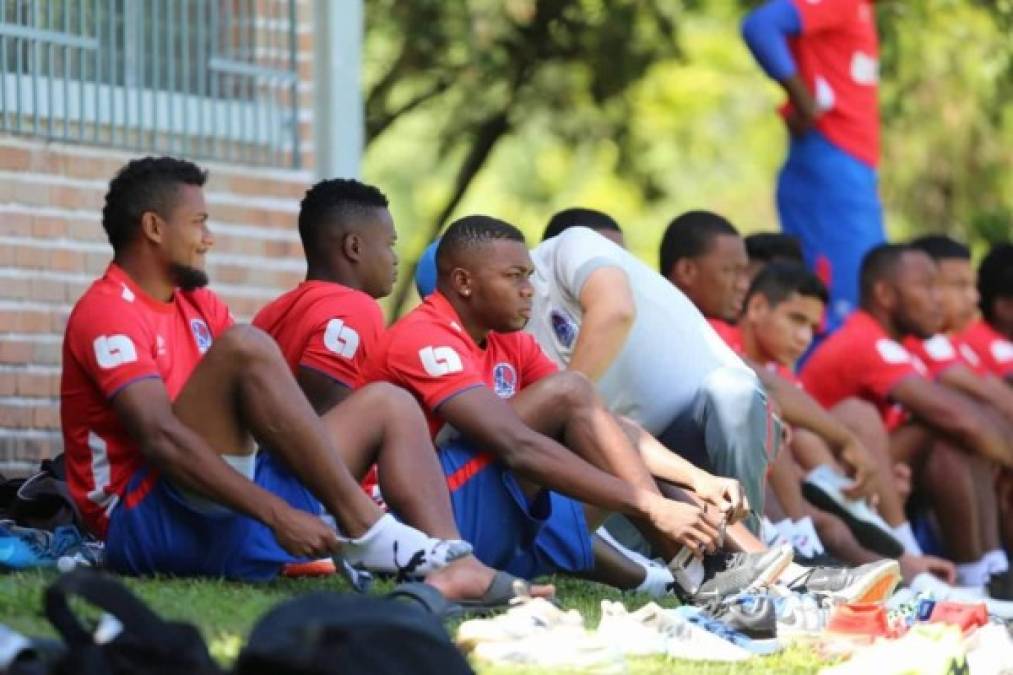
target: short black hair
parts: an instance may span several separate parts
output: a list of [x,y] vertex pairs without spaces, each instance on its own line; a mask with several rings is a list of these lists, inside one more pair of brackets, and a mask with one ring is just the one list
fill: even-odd
[[755,294],[762,294],[773,307],[785,301],[794,293],[806,297],[817,298],[825,304],[829,301],[828,290],[822,281],[802,263],[786,260],[776,260],[766,265],[755,277],[745,298],[746,305]]
[[780,260],[794,261],[800,263],[804,262],[801,244],[797,237],[785,233],[773,232],[764,232],[747,235],[744,239],[748,257],[751,262],[769,263]]
[[436,262],[438,273],[449,271],[451,260],[467,249],[496,240],[507,240],[525,243],[524,235],[518,228],[504,221],[485,215],[469,215],[454,221],[444,233],[436,250]]
[[118,252],[133,240],[140,226],[141,218],[145,212],[154,212],[165,218],[173,207],[178,188],[182,184],[204,186],[208,174],[192,162],[172,157],[148,157],[132,160],[122,167],[109,183],[102,214],[102,224],[114,252]]
[[715,237],[722,235],[738,236],[739,232],[727,219],[713,212],[697,210],[684,213],[671,221],[664,234],[660,248],[660,271],[662,275],[667,276],[677,261],[683,258],[693,258],[706,253]]
[[867,306],[871,301],[875,284],[893,274],[902,256],[906,253],[917,250],[907,244],[897,243],[884,243],[869,250],[862,259],[860,270],[860,301],[863,306]]
[[298,218],[298,229],[305,253],[308,259],[314,257],[319,243],[321,230],[326,226],[335,226],[342,229],[350,226],[352,218],[359,217],[369,209],[387,208],[389,203],[387,197],[377,188],[354,179],[335,178],[323,180],[312,186],[306,193],[300,204],[300,210]]
[[911,247],[922,251],[929,255],[934,260],[958,259],[970,261],[971,257],[970,248],[946,235],[935,234],[922,236],[909,242]]
[[978,272],[978,289],[980,297],[980,307],[983,315],[987,321],[992,321],[994,317],[994,304],[997,299],[1013,297],[1013,244],[1004,243],[995,245],[981,262]]
[[543,233],[542,241],[555,237],[567,229],[578,226],[584,226],[596,230],[611,230],[622,233],[622,231],[618,223],[610,216],[600,211],[584,208],[570,208],[558,212],[552,216]]

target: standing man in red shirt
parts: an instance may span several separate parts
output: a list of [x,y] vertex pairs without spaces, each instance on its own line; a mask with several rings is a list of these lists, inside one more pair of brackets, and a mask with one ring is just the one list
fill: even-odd
[[777,205],[783,231],[800,238],[807,262],[830,289],[829,326],[833,330],[857,306],[858,272],[863,253],[885,240],[878,189],[877,167],[880,154],[878,103],[877,99],[879,68],[874,2],[870,0],[768,0],[745,17],[742,28],[743,37],[763,70],[783,87],[789,99],[780,110],[789,133],[788,156],[777,181]]
[[[299,230],[307,261],[307,280],[263,308],[252,322],[275,338],[297,382],[313,406],[342,441],[377,450],[349,468],[360,477],[376,462],[382,499],[401,518],[434,535],[453,540],[460,540],[444,479],[421,409],[409,392],[386,383],[363,384],[362,369],[384,331],[383,315],[376,299],[390,294],[397,273],[396,233],[386,198],[379,189],[350,178],[321,181],[308,190],[300,205]],[[486,567],[473,556],[461,556],[429,580],[448,597],[491,605],[502,605],[514,595],[515,578]],[[258,462],[278,464],[272,454],[265,452]],[[273,466],[274,472],[285,473],[285,467]],[[552,589],[534,588],[537,595]],[[372,417],[377,423],[362,423]]]
[[929,493],[950,557],[957,563],[958,581],[963,586],[984,587],[1009,567],[999,542],[995,493],[992,488],[992,465],[1013,466],[1013,446],[971,400],[927,378],[928,370],[900,344],[905,335],[929,338],[939,326],[936,268],[928,254],[907,245],[892,244],[879,246],[868,253],[861,267],[861,308],[814,352],[801,373],[806,389],[826,407],[848,397],[860,397],[876,405],[890,430],[890,451],[894,460],[912,464],[917,485]]
[[[350,564],[395,573],[417,555],[421,575],[471,551],[465,542],[435,539],[384,514],[358,487],[347,466],[363,449],[342,441],[340,450],[299,389],[272,339],[257,328],[235,325],[226,305],[206,288],[205,257],[213,244],[203,190],[206,174],[192,163],[167,157],[128,162],[109,184],[102,221],[115,255],[105,274],[87,290],[70,315],[64,339],[61,412],[70,491],[91,530],[105,541],[108,566],[123,573],[221,576],[247,580],[269,579],[289,562],[341,553]],[[276,451],[299,480],[263,475],[255,469],[254,439]],[[336,520],[337,532],[320,517],[324,510]],[[378,422],[372,414],[357,421],[365,427]]]

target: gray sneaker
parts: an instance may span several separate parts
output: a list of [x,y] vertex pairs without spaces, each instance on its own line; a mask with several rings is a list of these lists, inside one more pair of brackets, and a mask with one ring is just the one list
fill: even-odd
[[791,545],[783,545],[763,552],[722,554],[705,557],[704,564],[708,577],[691,599],[696,605],[702,603],[767,586],[774,582],[792,560],[793,551]]
[[798,579],[794,580],[788,585],[791,590],[827,595],[840,602],[855,603],[881,602],[889,598],[901,580],[900,568],[896,560],[886,559],[851,568],[835,568],[823,567],[810,569]]

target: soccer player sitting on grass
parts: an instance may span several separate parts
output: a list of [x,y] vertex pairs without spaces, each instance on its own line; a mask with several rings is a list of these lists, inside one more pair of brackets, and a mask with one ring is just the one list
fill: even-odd
[[[330,431],[307,402],[273,340],[261,330],[236,324],[226,306],[206,285],[205,258],[213,243],[203,189],[207,174],[188,161],[151,157],[128,162],[109,183],[102,220],[115,256],[106,271],[82,296],[69,317],[63,348],[61,411],[70,492],[91,530],[105,541],[108,567],[123,573],[219,576],[247,580],[271,579],[285,563],[341,553],[350,564],[393,574],[410,563],[416,574],[435,577],[447,564],[471,551],[466,542],[434,538],[383,513],[362,491],[347,467],[363,450]],[[284,475],[255,470],[255,439],[283,460],[293,473]],[[368,427],[381,424],[380,411],[364,410],[354,425]],[[321,510],[333,516],[337,530],[324,523]]]
[[911,464],[916,491],[928,494],[948,556],[957,563],[957,580],[961,585],[981,588],[1008,569],[1007,557],[999,545],[996,499],[992,484],[993,465],[1008,467],[1013,463],[1013,450],[1009,440],[974,401],[928,378],[925,366],[902,346],[901,341],[910,334],[922,339],[930,338],[939,327],[939,301],[936,283],[936,266],[926,253],[907,245],[892,244],[875,247],[863,260],[861,271],[861,308],[815,350],[802,370],[801,378],[807,390],[826,407],[857,396],[875,405],[886,423],[892,460]]
[[[765,266],[754,279],[745,300],[742,316],[732,331],[733,347],[752,363],[760,365],[802,388],[791,368],[808,347],[823,315],[828,296],[823,283],[800,263],[775,262]],[[795,522],[806,515],[813,520],[823,542],[834,557],[851,564],[862,564],[883,557],[883,547],[864,546],[850,534],[848,526],[858,532],[871,530],[859,539],[873,540],[893,533],[893,529],[865,504],[839,499],[840,491],[832,486],[842,483],[844,469],[819,436],[804,428],[794,432],[790,447],[792,458],[787,471],[775,472],[771,475],[772,487],[785,514]],[[914,541],[898,556],[905,580],[912,581],[920,572],[931,571],[949,581],[953,581],[954,571],[950,562],[921,555]],[[867,407],[865,438],[867,443],[880,442],[877,456],[886,456],[888,450],[886,432],[874,408],[866,402],[854,401],[847,405]],[[812,473],[803,486],[806,495],[821,507],[815,508],[799,497],[797,486],[804,478],[801,469]],[[880,489],[896,491],[892,481],[885,481]],[[890,494],[892,503],[902,504],[900,495]],[[787,480],[791,485],[778,485]]]
[[[751,480],[762,475],[770,439],[762,391],[757,388],[755,376],[708,327],[706,321],[685,297],[655,272],[610,241],[577,224],[588,221],[613,233],[619,228],[607,215],[572,209],[554,216],[546,232],[562,234],[550,237],[531,252],[533,296],[528,329],[556,364],[593,379],[605,405],[623,415],[619,420],[652,474],[662,480],[667,495],[699,504],[706,499],[720,504],[724,491],[740,488],[728,479],[717,478],[679,458],[673,451],[684,452],[683,445],[697,455],[743,453],[742,467],[761,465],[756,472],[744,471]],[[820,570],[818,575],[798,566],[790,566],[780,578],[785,584],[805,577],[809,590],[834,588],[850,601],[888,591],[897,578],[897,563],[888,561],[852,570]],[[738,523],[727,528],[728,544],[733,550],[763,552],[767,548]],[[422,297],[431,292],[436,278],[429,249],[422,260],[416,278]],[[620,540],[647,553],[636,536],[616,523],[609,524]],[[672,450],[662,445],[647,431],[660,431]],[[678,489],[672,483],[693,489],[695,493]],[[679,349],[667,348],[675,340]]]
[[1013,385],[1013,243],[996,244],[981,262],[978,272],[978,285],[981,316],[960,330],[960,338],[972,347],[989,371]]
[[[323,416],[328,427],[339,431],[336,442],[377,451],[351,457],[349,467],[354,476],[362,476],[376,461],[382,498],[395,514],[433,535],[452,540],[460,539],[442,472],[421,410],[410,393],[386,383],[362,384],[361,370],[385,328],[377,299],[389,294],[396,276],[397,258],[394,249],[396,233],[386,197],[376,188],[354,180],[335,179],[318,182],[304,195],[299,214],[299,230],[307,260],[307,280],[263,308],[252,322],[275,338],[293,375],[317,413]],[[456,559],[429,581],[451,599],[502,605],[515,594],[515,578],[488,568],[470,555]],[[277,465],[275,456],[266,452],[261,461]],[[548,593],[550,588],[528,588],[536,594]],[[272,472],[284,473],[285,468],[273,465]]]
[[[528,569],[526,576],[552,570],[588,575],[621,587],[630,587],[628,560],[620,555],[609,568],[592,566],[590,531],[610,511],[627,514],[645,530],[665,560],[671,560],[683,544],[699,554],[717,548],[722,519],[739,517],[736,494],[725,492],[717,498],[720,504],[705,507],[676,502],[662,496],[644,461],[599,399],[589,379],[574,372],[559,372],[530,335],[521,331],[530,316],[534,289],[529,278],[533,267],[521,233],[511,225],[487,216],[468,216],[450,226],[436,251],[437,291],[387,331],[366,367],[367,379],[383,379],[408,388],[420,400],[430,420],[462,533],[480,555],[486,550],[493,560],[520,555],[508,571]],[[789,561],[779,550],[739,561],[751,576],[744,583],[772,580]],[[642,567],[634,565],[631,572],[642,577]],[[479,525],[499,521],[497,529]]]

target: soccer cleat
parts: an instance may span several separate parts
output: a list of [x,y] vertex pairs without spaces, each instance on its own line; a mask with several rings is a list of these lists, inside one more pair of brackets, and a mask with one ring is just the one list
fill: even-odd
[[700,587],[692,599],[696,603],[702,603],[753,590],[767,586],[775,581],[792,560],[793,551],[790,546],[785,545],[762,552],[746,553],[719,554],[704,557],[704,564],[709,577]]
[[326,558],[298,563],[288,563],[282,566],[281,573],[283,577],[294,578],[319,577],[335,575],[337,572],[337,567],[333,559],[329,558]]
[[104,549],[101,544],[83,540],[77,528],[71,525],[58,526],[51,532],[39,529],[19,527],[7,520],[0,524],[0,569],[23,569],[55,566],[61,558],[80,560],[81,564],[96,567],[102,565]]
[[869,505],[865,499],[849,499],[843,494],[843,489],[851,484],[851,480],[836,471],[828,465],[822,465],[809,472],[802,485],[802,491],[806,499],[821,509],[837,515],[844,521],[860,543],[867,548],[887,557],[896,558],[904,553],[904,545],[892,534],[892,528]]
[[850,603],[837,606],[831,613],[825,629],[829,632],[874,638],[878,637],[889,638],[898,637],[906,627],[903,623],[896,625],[892,624],[885,606],[881,603]]
[[889,597],[901,580],[899,565],[896,560],[882,560],[852,568],[812,568],[799,578],[788,584],[791,589],[827,595],[839,602],[854,603],[880,602]]

